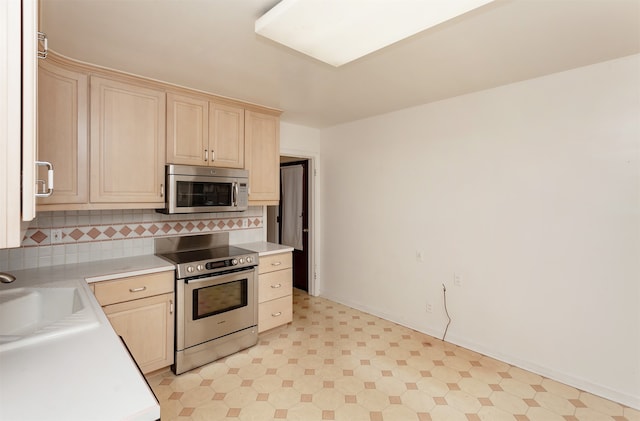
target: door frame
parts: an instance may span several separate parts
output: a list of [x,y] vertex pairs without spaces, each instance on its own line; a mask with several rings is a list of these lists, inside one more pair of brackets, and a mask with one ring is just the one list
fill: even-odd
[[[281,156],[280,169],[280,175],[282,183],[282,172],[283,168],[301,167],[303,172],[302,178],[305,183],[303,187],[302,228],[302,234],[303,250],[293,250],[293,284],[294,288],[301,288],[308,292],[309,288],[309,275],[311,271],[309,271],[310,257],[309,217],[310,213],[309,207],[310,203],[309,196],[309,174],[310,163],[308,159],[295,158],[289,157],[284,163]],[[283,202],[283,198],[287,197],[281,183],[281,198],[277,212],[279,219],[277,226],[278,230],[278,239],[282,240],[283,220],[282,212]],[[298,277],[304,276],[304,288],[301,287]],[[301,272],[301,268],[306,270]]]
[[306,151],[282,148],[279,155],[298,158],[309,161],[309,177],[308,181],[309,205],[309,254],[308,271],[309,289],[308,293],[313,296],[318,296],[321,284],[321,277],[319,272],[320,262],[319,256],[321,235],[320,234],[320,194],[319,179],[320,155]]

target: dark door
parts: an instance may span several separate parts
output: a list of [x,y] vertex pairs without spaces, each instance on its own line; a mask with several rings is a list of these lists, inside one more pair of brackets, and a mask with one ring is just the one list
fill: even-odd
[[[309,234],[308,230],[309,226],[308,209],[309,202],[308,185],[308,160],[301,160],[301,161],[282,163],[280,168],[290,166],[299,165],[303,167],[302,177],[302,250],[294,249],[293,254],[293,285],[294,287],[308,292],[309,286],[308,278],[309,268]],[[281,219],[279,225],[279,238],[282,239],[282,228],[285,222],[283,219],[282,205],[283,201],[281,199],[279,213]],[[287,195],[287,191],[281,191],[281,197],[283,198]]]

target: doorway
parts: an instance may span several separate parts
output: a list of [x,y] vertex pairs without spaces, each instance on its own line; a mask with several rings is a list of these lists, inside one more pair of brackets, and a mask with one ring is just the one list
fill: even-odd
[[309,229],[310,223],[309,166],[309,159],[281,156],[280,177],[281,199],[279,205],[267,208],[267,241],[290,246],[294,248],[292,255],[293,259],[293,287],[309,292],[310,263],[311,253]]

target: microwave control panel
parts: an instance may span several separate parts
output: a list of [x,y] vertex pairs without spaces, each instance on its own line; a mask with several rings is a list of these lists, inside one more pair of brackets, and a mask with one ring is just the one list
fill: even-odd
[[248,184],[246,183],[238,183],[238,199],[237,206],[240,207],[247,207],[248,205]]

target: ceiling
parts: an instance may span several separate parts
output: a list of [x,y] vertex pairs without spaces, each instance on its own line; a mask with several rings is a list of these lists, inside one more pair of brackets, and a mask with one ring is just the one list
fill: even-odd
[[640,53],[640,0],[499,0],[338,68],[323,63],[254,34],[254,21],[275,4],[278,0],[41,0],[41,29],[48,34],[50,49],[72,58],[176,84],[283,110],[282,121],[322,128],[459,95],[629,55]]

